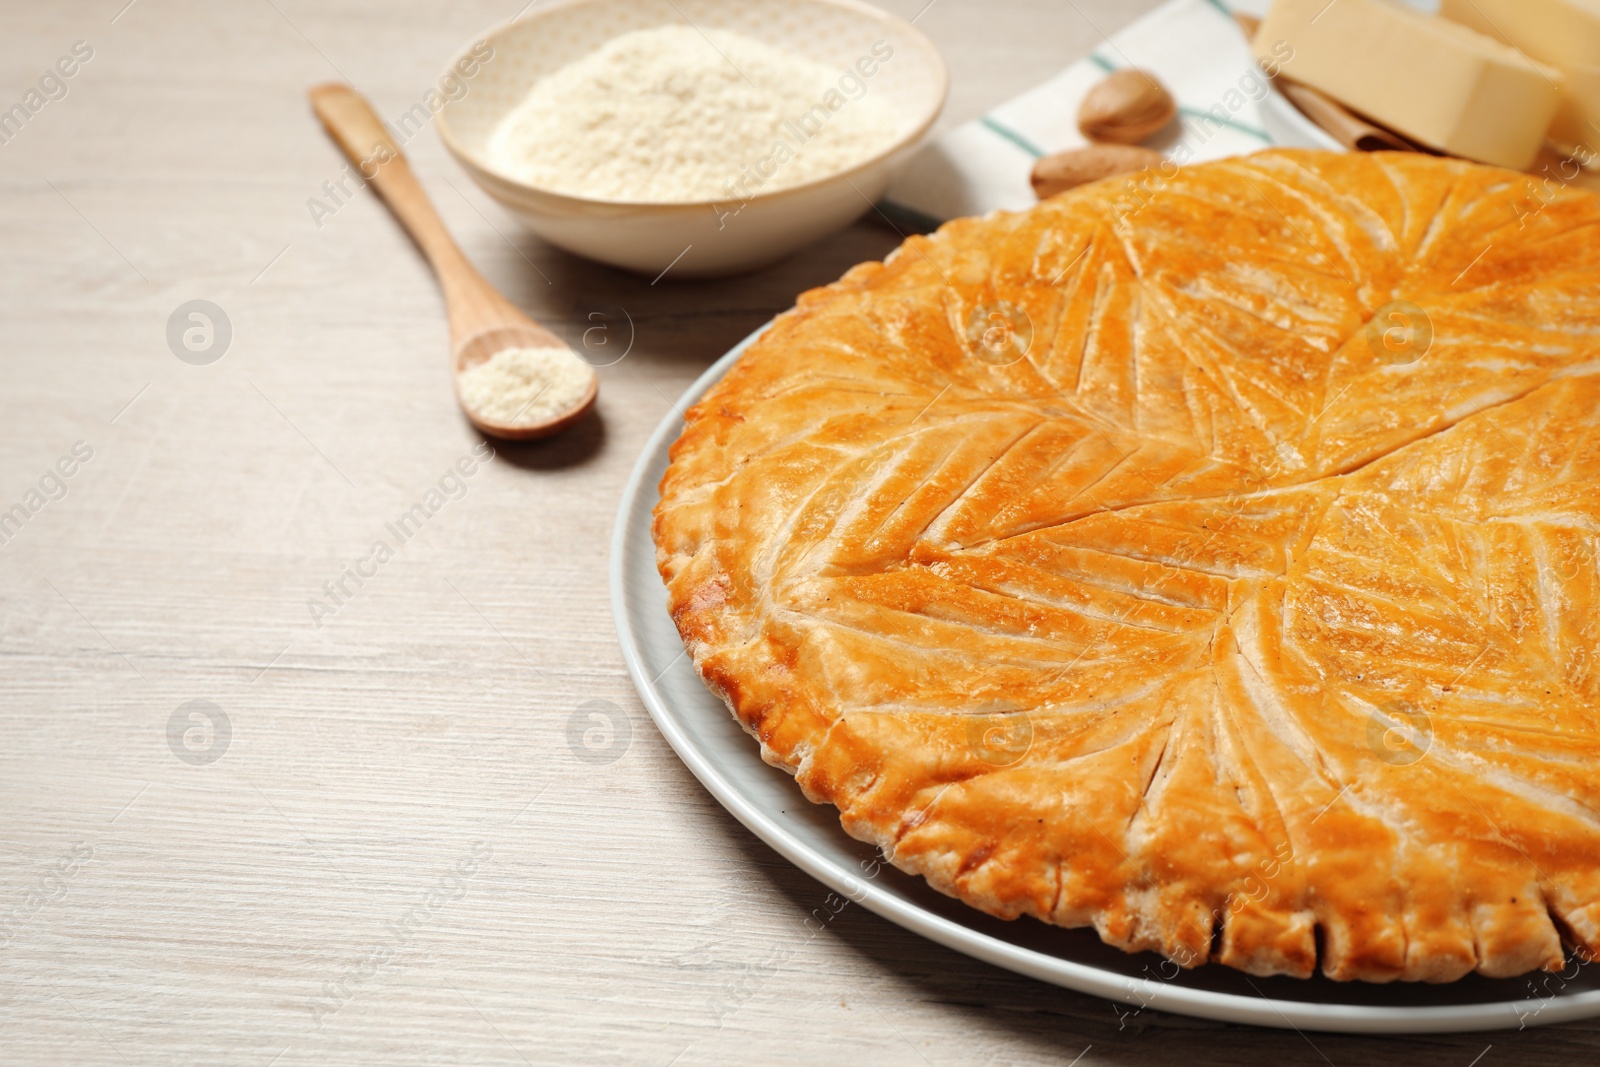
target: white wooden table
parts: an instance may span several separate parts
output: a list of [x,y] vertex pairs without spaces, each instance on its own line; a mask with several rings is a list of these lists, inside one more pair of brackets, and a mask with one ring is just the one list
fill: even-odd
[[[0,109],[22,102],[61,57],[93,50],[0,148],[0,511],[21,503],[27,520],[0,532],[0,1064],[640,1063],[1079,1064],[1475,1063],[1593,1062],[1600,1047],[1597,1025],[1453,1038],[1374,1040],[1230,1028],[1146,1011],[1124,1026],[1109,1003],[1022,979],[939,948],[852,906],[813,939],[802,922],[827,892],[744,831],[703,792],[651,726],[624,672],[607,601],[607,541],[621,485],[648,433],[695,374],[801,292],[893,247],[895,234],[865,222],[771,270],[729,282],[657,284],[576,260],[526,237],[449,162],[431,130],[407,150],[460,241],[490,277],[541,320],[570,330],[594,303],[625,307],[636,329],[628,357],[604,370],[600,416],[556,442],[516,447],[454,481],[452,467],[479,442],[452,405],[439,298],[418,254],[368,193],[315,224],[307,205],[343,162],[307,112],[307,86],[346,77],[391,115],[416,102],[450,52],[523,2],[363,4],[302,0],[81,0],[43,5],[7,0],[0,9]],[[1150,5],[1095,0],[936,0],[918,20],[948,53],[955,83],[945,122],[964,120],[1057,70]],[[232,326],[226,350],[208,364],[180,361],[168,341],[169,317],[190,300],[212,301]],[[603,763],[569,743],[569,720],[591,700],[615,704],[632,729]],[[343,578],[415,503],[429,515],[391,560]],[[892,0],[909,17],[927,0]]]

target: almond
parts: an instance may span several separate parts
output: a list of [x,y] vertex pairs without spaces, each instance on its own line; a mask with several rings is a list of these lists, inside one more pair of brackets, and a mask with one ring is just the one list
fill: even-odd
[[1145,72],[1130,68],[1114,72],[1091,88],[1080,105],[1078,123],[1080,132],[1091,141],[1124,144],[1137,144],[1168,124],[1177,114],[1176,102],[1160,82]]
[[1137,146],[1114,144],[1099,144],[1054,154],[1037,160],[1032,170],[1031,181],[1037,197],[1041,200],[1080,185],[1125,173],[1135,172],[1162,162],[1164,157],[1155,150]]

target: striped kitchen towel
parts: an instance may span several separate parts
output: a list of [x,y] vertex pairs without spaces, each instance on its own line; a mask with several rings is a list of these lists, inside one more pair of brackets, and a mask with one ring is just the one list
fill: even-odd
[[[897,224],[926,232],[949,218],[1025,208],[1037,202],[1028,179],[1034,160],[1043,155],[1088,144],[1076,128],[1077,111],[1084,94],[1110,71],[1134,66],[1156,75],[1179,103],[1180,120],[1145,143],[1179,162],[1195,162],[1248,153],[1274,143],[1263,127],[1256,105],[1268,90],[1241,30],[1222,0],[1171,0],[1108,38],[1088,56],[1037,87],[948,132],[923,147],[890,188],[880,208]],[[1240,2],[1236,7],[1257,14],[1264,3]]]

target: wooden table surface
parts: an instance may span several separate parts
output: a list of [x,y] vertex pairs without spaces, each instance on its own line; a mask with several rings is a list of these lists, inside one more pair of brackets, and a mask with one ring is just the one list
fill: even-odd
[[[22,504],[27,522],[0,535],[0,1063],[277,1064],[759,1063],[912,1065],[1390,1063],[1458,1065],[1596,1060],[1597,1024],[1458,1037],[1371,1039],[1230,1027],[1149,1011],[1124,1020],[1111,1004],[981,965],[850,906],[814,938],[802,921],[828,894],[750,835],[703,792],[651,725],[624,671],[607,600],[607,545],[620,489],[647,436],[695,374],[796,296],[898,243],[893,232],[865,221],[774,268],[732,281],[651,283],[546,248],[475,190],[429,130],[406,148],[443,215],[487,275],[543,322],[571,331],[596,307],[626,308],[635,334],[626,358],[603,370],[599,416],[555,442],[504,448],[484,464],[450,394],[440,300],[420,257],[369,193],[316,220],[306,205],[343,164],[308,112],[306,87],[348,78],[391,115],[417,101],[454,47],[515,13],[523,0],[388,4],[293,0],[101,0],[28,5],[12,0],[0,15],[0,109],[22,100],[62,56],[89,53],[1,150],[0,511]],[[1097,0],[936,1],[918,19],[950,58],[954,85],[945,123],[964,120],[1053,73],[1152,4]],[[626,717],[631,738],[591,736],[600,753],[568,740],[574,714],[596,700]],[[232,336],[191,337],[193,363],[175,357],[192,300],[220,307]],[[428,517],[390,560],[360,563],[416,503]],[[927,0],[891,0],[908,17]]]

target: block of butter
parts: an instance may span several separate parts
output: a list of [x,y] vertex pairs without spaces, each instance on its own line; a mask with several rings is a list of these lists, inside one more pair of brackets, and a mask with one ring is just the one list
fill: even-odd
[[1275,63],[1283,75],[1321,91],[1379,123],[1428,146],[1470,159],[1523,171],[1532,164],[1560,101],[1561,72],[1533,61],[1508,45],[1452,21],[1419,13],[1382,0],[1276,0],[1258,29],[1253,48],[1265,64]]
[[1440,15],[1508,43],[1535,60],[1556,67],[1565,75],[1563,98],[1549,132],[1551,138],[1569,150],[1581,144],[1600,150],[1600,0],[1441,0]]

